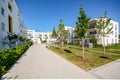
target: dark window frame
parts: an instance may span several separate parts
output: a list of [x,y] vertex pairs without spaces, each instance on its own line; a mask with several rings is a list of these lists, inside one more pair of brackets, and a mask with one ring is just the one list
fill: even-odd
[[1,13],[4,17],[5,13],[5,10],[2,6],[1,8]]
[[2,22],[1,25],[1,30],[4,31],[5,31],[5,23]]
[[12,8],[13,9],[10,3],[8,3],[8,7],[11,12],[12,12]]

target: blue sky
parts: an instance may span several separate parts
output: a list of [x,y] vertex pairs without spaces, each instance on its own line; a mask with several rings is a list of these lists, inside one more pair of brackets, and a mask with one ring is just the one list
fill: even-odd
[[102,16],[103,15],[105,10],[107,10],[107,16],[120,23],[120,0],[17,0],[17,2],[19,6],[22,13],[23,20],[28,30],[29,29],[34,29],[36,31],[45,32],[52,31],[53,27],[58,28],[59,20],[62,19],[64,24],[67,26],[71,26],[74,27],[77,20],[79,10],[80,6],[80,2],[81,3],[83,4],[83,8],[87,14],[87,16],[91,18],[91,19]]

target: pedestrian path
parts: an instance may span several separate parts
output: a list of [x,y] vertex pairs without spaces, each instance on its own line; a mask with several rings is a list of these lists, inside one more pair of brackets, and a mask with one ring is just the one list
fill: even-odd
[[46,48],[44,44],[35,44],[33,45],[32,45],[29,49],[18,61],[8,72],[8,73],[3,76],[3,78],[10,79],[31,79],[35,78],[36,79],[40,79],[42,78],[49,79],[47,78],[52,79],[80,79],[85,78],[83,79],[97,78],[93,76],[90,73],[86,72],[83,70],[79,68],[73,64],[67,61],[51,51]]
[[88,72],[99,78],[104,79],[120,79],[120,59],[117,60],[107,64],[94,69],[89,71]]

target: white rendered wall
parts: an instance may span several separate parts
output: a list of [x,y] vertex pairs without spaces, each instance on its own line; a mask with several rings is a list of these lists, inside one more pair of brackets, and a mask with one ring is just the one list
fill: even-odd
[[[110,34],[105,37],[105,46],[113,44],[119,43],[119,27],[117,26],[119,26],[118,22],[112,20],[110,21],[112,25],[108,26],[109,27],[113,27],[112,31],[114,32]],[[98,42],[98,44],[102,44],[103,46],[103,40],[104,42],[103,37],[100,36],[99,38],[100,38]]]
[[[21,13],[17,4],[15,0],[0,0],[0,50],[1,49],[3,48],[4,50],[4,46],[2,45],[1,40],[3,37],[7,35],[6,32],[9,32],[9,20],[8,22],[9,19],[8,18],[9,14],[12,18],[12,25],[13,33],[17,34],[21,34],[21,32],[26,31],[26,29],[23,23]],[[4,23],[5,25],[5,31],[2,31],[1,28],[2,30],[1,26],[1,23]],[[8,4],[9,2],[12,7],[12,11],[10,11],[8,7]],[[1,8],[5,9],[4,10],[4,15],[1,14]]]

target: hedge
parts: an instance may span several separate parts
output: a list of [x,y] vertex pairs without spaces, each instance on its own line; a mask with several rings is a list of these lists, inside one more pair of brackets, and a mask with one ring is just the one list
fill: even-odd
[[22,54],[24,54],[24,52],[33,44],[29,42],[29,43],[18,46],[16,48],[12,48],[5,50],[0,51],[0,79],[4,73],[5,74],[10,67],[17,61]]

